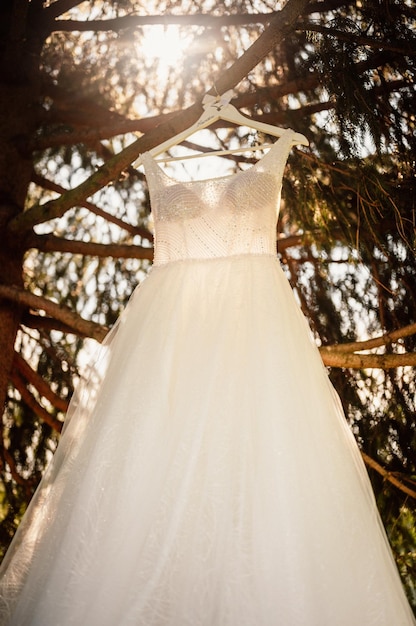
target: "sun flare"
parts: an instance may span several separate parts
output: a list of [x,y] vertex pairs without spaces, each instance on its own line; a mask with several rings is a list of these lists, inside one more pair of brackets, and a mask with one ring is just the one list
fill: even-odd
[[182,61],[193,38],[184,35],[177,26],[152,26],[145,34],[140,43],[140,47],[143,55],[148,62],[158,62],[161,71],[166,70],[177,65]]

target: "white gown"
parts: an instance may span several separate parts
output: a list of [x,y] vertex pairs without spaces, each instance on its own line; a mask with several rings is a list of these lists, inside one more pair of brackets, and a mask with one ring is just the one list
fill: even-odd
[[275,255],[275,231],[282,175],[294,132],[288,129],[267,154],[249,170],[212,181],[181,183],[167,177],[149,154],[143,155],[155,222],[155,263],[150,274],[137,290],[105,343],[91,378],[78,390],[56,455],[19,529],[2,568],[0,624],[11,626],[406,626],[415,624],[379,517],[366,471],[307,325]]

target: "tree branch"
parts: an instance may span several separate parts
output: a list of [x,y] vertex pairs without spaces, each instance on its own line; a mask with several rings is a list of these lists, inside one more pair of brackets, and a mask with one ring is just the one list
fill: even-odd
[[[31,149],[36,150],[45,150],[52,147],[58,147],[64,145],[72,145],[82,143],[86,145],[90,145],[95,148],[98,141],[105,139],[111,138],[118,135],[130,133],[140,133],[147,132],[143,129],[150,126],[149,121],[153,118],[143,118],[136,120],[127,119],[115,122],[106,126],[76,129],[70,132],[47,134],[35,138],[31,145]],[[323,110],[328,110],[335,107],[335,102],[324,101],[311,104],[304,105],[299,108],[259,115],[252,114],[252,120],[264,121],[272,123],[281,124],[285,123],[290,115],[291,120],[301,119],[314,114]],[[227,126],[230,124],[220,120],[211,126],[211,129]],[[261,102],[260,93],[257,99],[257,105]],[[235,106],[239,106],[236,98]],[[152,129],[158,124],[153,123]],[[167,115],[172,115],[168,114],[163,118],[167,120]],[[285,88],[279,91],[286,91]]]
[[[108,123],[98,123],[92,128],[90,123],[89,127],[75,128],[68,132],[53,132],[49,135],[45,134],[34,138],[30,148],[36,150],[41,150],[60,145],[71,145],[75,143],[84,143],[88,145],[92,145],[103,139],[131,132],[145,133],[176,114],[174,113],[139,119],[126,119],[122,116],[100,108],[101,113],[107,113]],[[293,81],[265,90],[268,100],[312,89],[320,84],[322,76],[316,72],[301,81]],[[334,102],[321,102],[303,107],[289,112],[292,118],[303,117],[334,107]],[[236,107],[243,107],[261,103],[262,99],[262,91],[257,89],[255,93],[244,94],[236,98],[234,102]],[[357,71],[366,71],[378,66],[385,61],[385,56],[378,52],[365,60],[356,64]],[[403,80],[397,80],[384,83],[382,87],[375,87],[373,93],[381,93],[385,95],[388,91],[392,92],[408,87],[408,82]],[[48,87],[48,92],[54,98],[72,98],[74,96],[52,85]],[[269,119],[263,116],[262,121],[279,124],[284,123],[287,114],[283,111],[279,115],[269,114]],[[89,103],[87,108],[91,106],[98,106],[93,103]],[[95,114],[95,120],[99,119]],[[64,120],[67,125],[68,120]]]
[[[109,222],[114,224],[135,236],[136,235],[153,242],[153,236],[147,228],[130,224],[119,218],[108,213],[90,202],[85,200],[80,205]],[[68,190],[54,182],[40,176],[35,172],[32,173],[32,182],[33,182],[40,187],[53,191],[60,194],[65,194]]]
[[353,32],[341,31],[334,28],[330,28],[311,22],[300,22],[298,25],[302,30],[320,33],[327,37],[333,37],[342,41],[352,42],[357,46],[365,46],[374,49],[381,49],[384,51],[394,52],[400,54],[415,56],[414,46],[410,44],[406,45],[407,41],[403,40],[400,42],[404,45],[399,46],[397,40],[394,45],[387,40],[382,40],[371,37],[366,37],[362,35],[358,35],[357,32]]
[[416,334],[416,324],[412,324],[383,335],[379,337],[360,342],[355,342],[330,346],[325,346],[320,348],[320,353],[325,365],[335,367],[359,369],[366,368],[392,369],[397,367],[412,366],[416,366],[416,353],[410,352],[389,354],[357,354],[357,352],[371,349],[391,344],[402,338]]
[[[76,143],[95,144],[100,140],[127,133],[146,133],[175,116],[178,112],[172,112],[136,119],[126,118],[119,114],[115,115],[113,111],[108,111],[108,121],[104,124],[98,122],[95,114],[95,124],[91,128],[91,123],[86,128],[83,123],[80,128],[75,128],[58,132],[54,129],[49,135],[45,130],[44,134],[34,137],[29,146],[29,150],[44,150],[51,147],[66,145],[72,145]],[[267,103],[272,99],[277,99],[301,91],[311,90],[319,85],[322,77],[317,71],[300,80],[292,81],[263,90],[259,89],[254,92],[242,94],[235,98],[234,103],[237,108],[257,105],[262,103],[264,98]],[[66,102],[74,100],[74,94],[70,91],[47,84],[46,91],[54,101],[58,98]],[[83,108],[97,105],[83,99]],[[67,118],[62,117],[62,121],[66,126],[71,125]],[[261,116],[253,115],[253,119],[261,120]],[[303,109],[297,109],[298,114],[302,114]]]
[[389,345],[404,337],[407,337],[416,334],[416,323],[414,323],[384,334],[378,337],[363,341],[332,345],[333,346],[324,346],[322,350],[329,353],[345,353],[358,352],[363,350],[367,350],[383,346],[384,345]]
[[[157,25],[202,26],[207,28],[229,26],[239,26],[255,24],[268,24],[280,11],[272,11],[267,13],[238,13],[215,16],[204,13],[195,13],[187,15],[166,14],[160,15],[127,15],[105,20],[55,20],[53,32],[84,31],[109,31],[132,30],[139,27],[150,25]],[[307,13],[332,11],[349,3],[345,0],[333,0],[329,2],[311,2]]]
[[44,330],[49,331],[54,330],[59,331],[66,334],[70,334],[74,332],[71,327],[49,316],[30,313],[26,311],[22,314],[21,324],[29,328],[33,328],[39,330]]
[[[14,458],[7,448],[3,445],[1,454],[4,458],[5,463],[7,463],[12,477],[15,482],[20,485],[26,487],[30,484],[31,481],[24,478],[20,475],[18,471],[16,462]],[[4,463],[1,463],[2,469],[4,468]]]
[[[187,128],[197,120],[203,110],[201,101],[180,112],[165,123],[131,144],[112,158],[81,184],[57,199],[35,207],[24,212],[9,222],[8,229],[10,233],[23,233],[31,229],[34,225],[60,217],[70,208],[83,202],[90,196],[114,179],[119,173],[137,159],[139,155]],[[295,23],[299,16],[308,4],[309,0],[289,0],[285,6],[272,20],[269,26],[237,61],[232,66],[213,81],[219,94],[235,87],[270,51],[273,47],[283,40],[286,35],[292,31]],[[209,91],[214,94],[213,90]]]
[[22,376],[27,382],[35,387],[40,394],[42,396],[46,399],[57,409],[61,411],[66,412],[69,402],[61,397],[53,391],[44,379],[39,375],[37,371],[33,370],[27,362],[22,357],[19,353],[15,352],[14,359],[14,365]]
[[15,371],[11,373],[11,381],[21,396],[23,401],[40,419],[53,428],[56,432],[61,432],[64,423],[57,419],[39,404],[28,390],[24,382],[18,373]]
[[[130,133],[144,133],[157,125],[157,121],[152,122],[152,118],[142,118],[138,119],[130,119],[118,120],[105,125],[96,125],[88,127],[76,128],[59,132],[54,131],[49,134],[45,133],[41,135],[34,137],[30,145],[30,150],[45,150],[52,147],[58,147],[64,145],[72,145],[81,143],[86,145],[95,146],[98,141],[111,138],[118,135]],[[162,116],[155,116],[155,121]]]
[[125,119],[124,115],[105,105],[97,103],[96,99],[91,95],[86,95],[83,91],[63,88],[45,81],[44,85],[43,96],[48,96],[52,99],[53,105],[47,112],[43,112],[41,121],[43,125],[53,126],[55,131],[57,126],[62,125],[69,127],[73,125],[81,126],[85,128],[107,125]]
[[45,9],[44,9],[46,17],[54,23],[55,18],[69,11],[73,8],[80,4],[82,4],[83,0],[57,0],[52,3]]
[[364,461],[367,466],[370,467],[383,477],[386,480],[392,484],[400,490],[408,495],[413,498],[416,498],[416,490],[411,489],[404,484],[392,473],[388,471],[384,468],[377,462],[365,453],[361,452]]
[[221,94],[234,87],[241,80],[248,75],[250,71],[260,63],[274,47],[283,41],[286,36],[296,28],[295,24],[300,15],[302,14],[308,5],[310,0],[289,0],[281,11],[277,12],[271,21],[268,27],[248,49],[229,69],[224,71],[214,82],[217,91]]
[[25,239],[26,245],[44,252],[68,252],[74,254],[80,254],[86,256],[94,256],[102,258],[110,257],[119,258],[129,258],[153,260],[153,248],[134,245],[122,244],[104,244],[74,240],[57,237],[51,234],[38,235],[34,233]]
[[161,15],[127,15],[111,19],[101,20],[56,20],[53,25],[53,32],[90,31],[98,32],[103,31],[116,31],[126,30],[130,31],[139,27],[151,25],[173,25],[186,26],[221,27],[233,25],[240,26],[254,24],[267,24],[280,12],[274,11],[267,13],[239,13],[228,15],[222,15],[216,16],[208,14],[198,13],[186,15],[176,15],[168,13]]
[[308,235],[306,233],[301,235],[295,235],[285,236],[277,239],[277,248],[278,252],[282,252],[288,248],[297,246],[301,245],[308,239]]
[[416,353],[390,354],[384,354],[380,355],[376,354],[358,354],[327,352],[324,348],[320,348],[320,353],[323,361],[326,366],[356,369],[363,369],[372,368],[385,370],[408,366],[412,367],[416,366]]
[[18,288],[4,285],[0,285],[0,297],[34,309],[41,310],[70,327],[73,333],[83,336],[91,337],[100,342],[104,339],[108,331],[105,327],[94,322],[86,320],[66,307],[31,293]]

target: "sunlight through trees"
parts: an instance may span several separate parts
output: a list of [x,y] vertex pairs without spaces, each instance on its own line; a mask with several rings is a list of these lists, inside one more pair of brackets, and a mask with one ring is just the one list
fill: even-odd
[[[415,117],[415,8],[409,0],[395,3],[291,0],[273,5],[257,0],[211,2],[106,0],[36,2],[2,2],[0,8],[1,53],[0,266],[0,388],[4,407],[0,461],[1,544],[5,549],[58,441],[67,405],[91,345],[101,341],[151,266],[153,240],[147,187],[142,171],[131,166],[140,154],[185,128],[199,117],[203,95],[234,89],[233,104],[247,114],[271,124],[290,127],[308,137],[311,148],[292,151],[284,179],[282,210],[276,235],[277,251],[313,332],[367,464],[409,597],[416,607],[416,536],[415,532],[416,464],[415,372],[416,358],[415,169],[416,148]],[[218,123],[204,135],[205,147],[254,141],[252,132]],[[247,155],[232,155],[217,167],[244,167]]]

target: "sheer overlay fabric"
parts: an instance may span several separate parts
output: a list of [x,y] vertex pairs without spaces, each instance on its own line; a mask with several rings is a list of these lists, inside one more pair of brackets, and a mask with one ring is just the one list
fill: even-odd
[[155,262],[149,275],[138,288],[92,364],[89,378],[81,384],[72,402],[59,448],[28,510],[2,566],[0,624],[10,626],[412,626],[416,623],[404,594],[361,457],[307,325],[276,257],[276,225],[283,172],[294,134],[288,129],[262,159],[247,171],[212,181],[179,182],[168,177],[148,153],[143,156],[155,221]]

